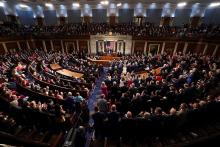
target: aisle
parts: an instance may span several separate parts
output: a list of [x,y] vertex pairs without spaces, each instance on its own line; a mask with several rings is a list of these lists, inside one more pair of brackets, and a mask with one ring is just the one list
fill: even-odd
[[[104,71],[102,75],[100,76],[98,80],[96,80],[95,86],[96,86],[92,92],[92,93],[89,98],[88,103],[88,107],[90,111],[90,119],[89,123],[91,127],[93,125],[93,121],[91,117],[91,116],[94,112],[94,104],[96,103],[97,99],[100,95],[101,94],[100,91],[102,81],[104,81],[107,74],[108,69],[105,67],[104,66]],[[93,131],[89,130],[91,131],[87,131],[86,136],[86,143],[85,147],[89,147],[89,145],[92,139],[93,135]]]
[[88,100],[88,107],[90,111],[90,113],[91,115],[94,111],[94,104],[97,100],[97,99],[100,95],[101,94],[100,91],[101,83],[104,81],[107,74],[107,70],[109,70],[105,67],[104,66],[104,71],[100,77],[96,81],[94,90],[93,90],[91,95],[90,96]]

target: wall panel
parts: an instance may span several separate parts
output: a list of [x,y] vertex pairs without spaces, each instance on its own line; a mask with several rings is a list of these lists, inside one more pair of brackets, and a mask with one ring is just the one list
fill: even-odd
[[34,25],[34,21],[33,12],[31,11],[18,10],[17,12],[19,17],[19,19],[21,23],[21,24],[26,25]]
[[134,50],[134,54],[143,54],[144,53],[144,49],[145,43],[144,41],[139,42],[141,41],[136,41],[135,43]]
[[208,55],[212,56],[212,55],[214,51],[216,46],[213,44],[208,44],[208,47],[205,54]]
[[179,26],[181,26],[183,24],[189,23],[191,11],[193,10],[190,9],[176,9],[175,13],[174,22],[173,21],[174,25]]
[[120,23],[124,23],[133,22],[134,13],[134,9],[119,9],[119,13],[118,22]]
[[5,12],[3,7],[0,7],[0,21],[6,21],[6,17]]
[[45,24],[50,26],[55,25],[57,25],[57,21],[56,10],[45,10],[44,13]]
[[81,21],[81,10],[67,10],[67,16],[68,14],[67,20],[68,18],[68,23],[80,23]]
[[162,11],[162,9],[147,9],[147,17],[146,21],[152,23],[153,23],[157,25],[161,24],[160,23]]
[[19,42],[22,50],[27,50],[28,49],[27,46],[26,41],[21,41]]
[[206,9],[204,17],[204,23],[209,24],[214,24],[217,25],[215,24],[219,25],[220,23],[220,8],[215,8],[213,9]]
[[164,52],[165,52],[170,55],[173,53],[175,46],[175,42],[167,42],[165,43]]
[[107,9],[93,9],[92,12],[92,22],[98,23],[102,23],[107,22]]
[[0,54],[4,54],[5,52],[4,48],[2,43],[0,43]]

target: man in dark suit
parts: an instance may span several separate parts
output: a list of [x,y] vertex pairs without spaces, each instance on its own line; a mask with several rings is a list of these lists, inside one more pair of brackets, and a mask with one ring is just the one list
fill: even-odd
[[120,133],[117,132],[119,128],[119,120],[120,116],[118,111],[117,113],[116,106],[117,105],[112,105],[111,108],[111,112],[109,112],[107,116],[108,118],[108,129],[109,137],[118,137],[116,136]]
[[103,136],[104,122],[105,117],[104,113],[99,111],[98,107],[95,107],[95,112],[92,116],[94,123],[93,128],[94,126],[95,132],[95,138],[98,139],[102,137]]

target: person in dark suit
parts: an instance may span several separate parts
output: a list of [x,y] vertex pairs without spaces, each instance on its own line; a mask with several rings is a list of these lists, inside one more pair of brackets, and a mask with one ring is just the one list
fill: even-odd
[[111,113],[110,111],[107,115],[108,121],[108,133],[109,137],[113,137],[113,138],[118,136],[119,132],[118,134],[119,125],[119,121],[120,117],[119,112],[117,112],[116,107],[116,105],[112,105],[111,108]]
[[102,139],[100,138],[104,136],[103,135],[104,123],[105,115],[104,113],[99,111],[98,107],[95,107],[95,112],[92,116],[93,122],[94,120],[94,124],[93,126],[95,130],[95,139]]
[[130,138],[134,137],[133,131],[134,133],[135,129],[135,122],[132,116],[132,112],[128,111],[122,119],[121,119],[120,123],[120,127],[122,139],[125,143],[126,142],[130,140],[128,139],[132,139]]

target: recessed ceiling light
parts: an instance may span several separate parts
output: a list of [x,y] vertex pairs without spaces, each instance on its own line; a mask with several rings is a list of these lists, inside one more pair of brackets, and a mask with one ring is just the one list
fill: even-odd
[[19,4],[19,7],[23,8],[27,8],[30,7],[24,4]]
[[5,6],[4,2],[1,1],[0,3],[0,7],[4,7]]
[[123,4],[121,3],[119,3],[118,2],[117,7],[119,7]]
[[212,2],[214,3],[210,3],[209,7],[216,7],[220,6],[220,2]]
[[45,3],[45,6],[48,7],[53,7],[53,4],[51,3]]
[[79,7],[81,5],[78,3],[73,3],[72,6],[75,7]]
[[181,8],[186,6],[188,4],[185,2],[181,2],[177,4],[177,7]]
[[149,7],[151,9],[155,9],[157,7],[156,3],[152,3]]
[[109,3],[109,1],[108,0],[105,0],[100,2],[102,5],[108,5]]

